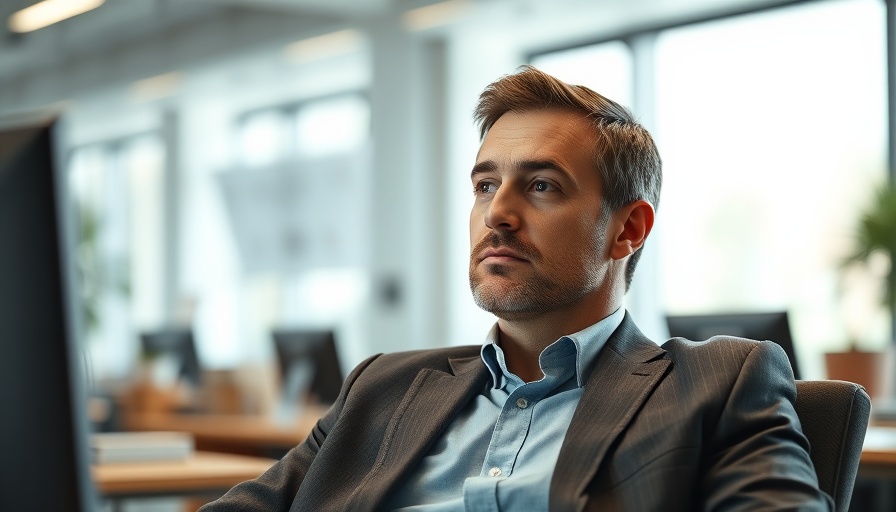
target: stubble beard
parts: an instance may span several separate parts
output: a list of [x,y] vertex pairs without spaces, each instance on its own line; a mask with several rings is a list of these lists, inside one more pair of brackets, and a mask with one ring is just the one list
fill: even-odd
[[[478,307],[506,320],[523,319],[557,311],[577,302],[594,289],[598,279],[593,270],[583,265],[570,265],[554,271],[551,275],[545,275],[534,269],[527,278],[512,280],[512,273],[517,271],[508,265],[492,264],[481,266],[475,260],[476,256],[487,247],[506,247],[517,251],[533,264],[543,259],[538,249],[520,240],[513,234],[497,231],[493,231],[490,235],[477,244],[472,251],[469,272],[470,286],[474,300]],[[497,278],[504,282],[494,282]]]

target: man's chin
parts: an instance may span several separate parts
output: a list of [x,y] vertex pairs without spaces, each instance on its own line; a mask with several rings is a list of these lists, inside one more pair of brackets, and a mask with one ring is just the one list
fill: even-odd
[[502,320],[509,321],[517,321],[530,319],[543,313],[539,308],[534,308],[532,304],[524,304],[517,302],[506,300],[487,300],[482,297],[473,296],[475,301],[480,308],[489,313]]
[[474,298],[478,296],[488,299],[500,299],[512,294],[518,294],[526,287],[525,283],[504,275],[495,275],[489,274],[484,276],[480,275],[471,277],[471,290],[474,294]]
[[473,288],[473,298],[478,307],[500,318],[509,319],[517,315],[531,313],[531,299],[526,296],[518,286],[500,286],[493,283],[480,283]]

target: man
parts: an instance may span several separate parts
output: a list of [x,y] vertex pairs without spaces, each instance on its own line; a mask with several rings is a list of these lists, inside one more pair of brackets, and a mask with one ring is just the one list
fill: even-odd
[[569,85],[528,66],[520,72],[500,79],[483,91],[476,112],[483,140],[471,174],[474,199],[470,220],[470,285],[477,304],[499,318],[484,345],[427,350],[374,356],[357,367],[347,379],[337,402],[303,443],[257,480],[242,483],[205,510],[665,510],[830,510],[832,502],[820,490],[794,408],[795,388],[787,358],[777,345],[727,337],[697,343],[675,338],[660,347],[644,337],[621,305],[642,248],[652,228],[661,185],[661,162],[651,137],[624,108],[583,87]]

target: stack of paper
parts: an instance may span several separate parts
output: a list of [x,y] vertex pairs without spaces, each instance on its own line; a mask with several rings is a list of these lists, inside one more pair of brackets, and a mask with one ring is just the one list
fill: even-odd
[[96,433],[91,436],[91,452],[93,462],[100,464],[105,463],[169,460],[184,460],[192,455],[194,448],[194,441],[191,434],[180,432],[116,432],[112,433]]

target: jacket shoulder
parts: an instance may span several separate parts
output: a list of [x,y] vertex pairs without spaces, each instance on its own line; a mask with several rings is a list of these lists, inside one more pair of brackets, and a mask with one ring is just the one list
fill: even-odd
[[[698,372],[710,369],[715,373],[726,370],[737,374],[746,365],[779,369],[790,368],[789,361],[783,349],[777,344],[771,341],[760,341],[730,336],[715,336],[704,341],[694,341],[683,338],[673,338],[665,342],[662,347],[679,370],[689,369]],[[792,376],[792,371],[788,371]]]
[[671,338],[661,345],[663,349],[667,350],[671,353],[691,353],[695,352],[712,353],[748,353],[758,346],[762,342],[755,340],[731,336],[718,335],[702,341],[695,341],[679,337]]

